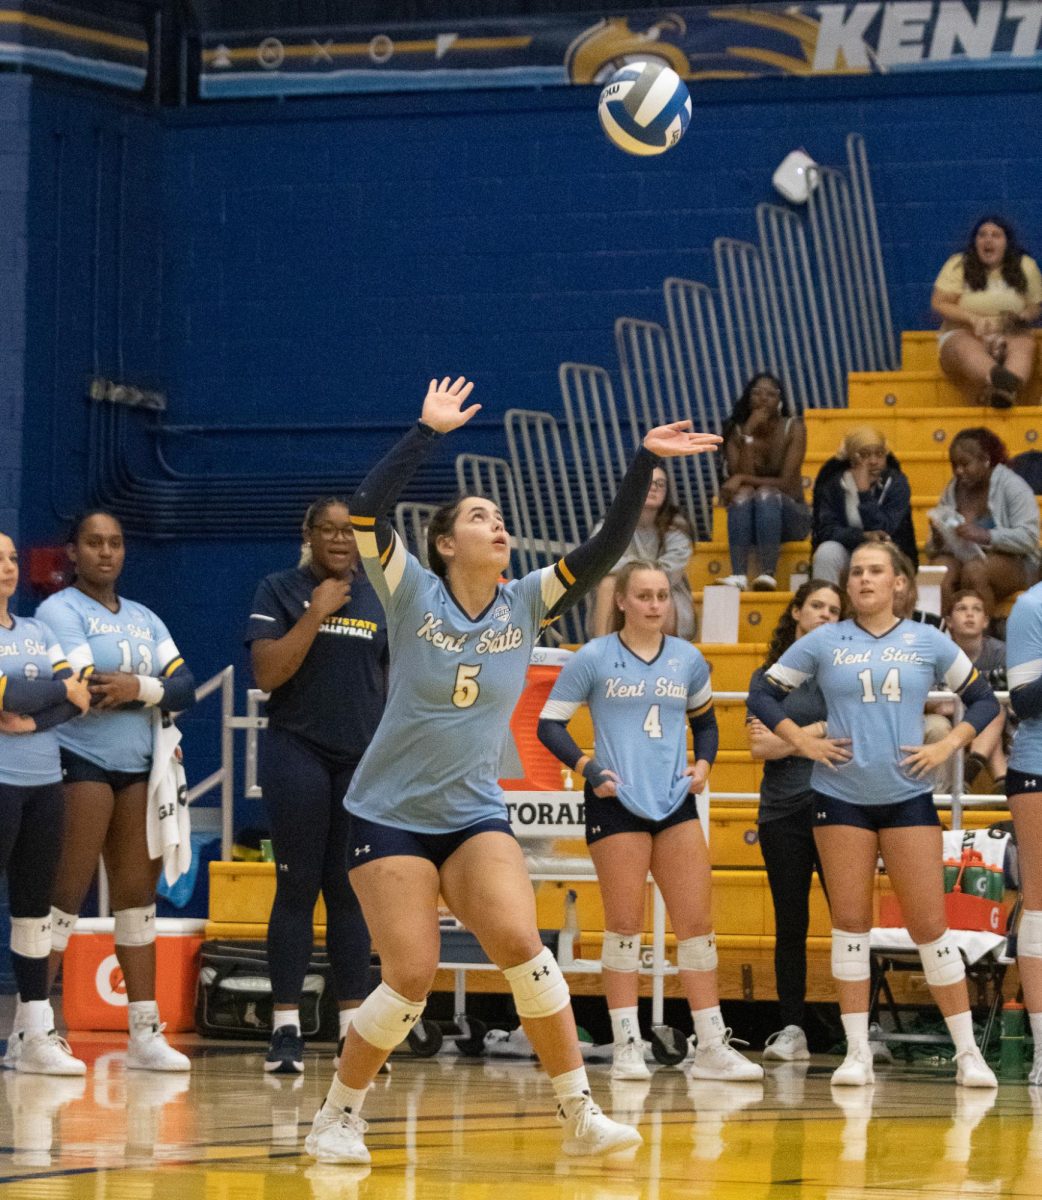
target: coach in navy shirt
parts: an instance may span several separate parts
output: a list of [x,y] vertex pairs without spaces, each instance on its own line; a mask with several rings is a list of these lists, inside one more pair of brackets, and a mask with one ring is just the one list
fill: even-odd
[[262,740],[259,773],[276,862],[276,893],[268,927],[268,956],[274,1003],[272,1039],[264,1069],[269,1072],[296,1073],[304,1070],[299,1001],[312,947],[312,915],[320,889],[327,909],[327,945],[340,1012],[340,1036],[343,1040],[354,1012],[369,990],[370,943],[368,931],[347,876],[348,815],[342,801],[352,774],[374,734],[383,711],[388,655],[384,612],[359,563],[347,507],[339,498],[324,498],[310,505],[303,524],[303,551],[299,567],[270,575],[261,582],[253,601],[246,635],[257,685],[269,692],[268,729]]

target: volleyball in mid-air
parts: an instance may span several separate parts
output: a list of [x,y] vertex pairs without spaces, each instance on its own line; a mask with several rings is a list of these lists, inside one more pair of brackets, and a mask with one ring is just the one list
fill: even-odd
[[678,143],[689,123],[692,109],[688,89],[677,73],[663,63],[651,61],[635,61],[625,65],[616,72],[601,92],[598,107],[600,122],[607,136],[618,147],[629,154],[645,156],[661,154]]

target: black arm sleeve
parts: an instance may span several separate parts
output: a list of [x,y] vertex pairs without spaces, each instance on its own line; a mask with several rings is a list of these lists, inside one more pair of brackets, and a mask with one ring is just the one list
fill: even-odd
[[0,710],[30,716],[66,699],[66,689],[61,679],[33,680],[5,676],[1,682],[5,685],[0,690]]
[[1039,678],[1010,691],[1010,704],[1013,711],[1021,720],[1042,715],[1042,675]]
[[164,695],[159,707],[165,712],[182,712],[195,705],[195,682],[192,673],[183,662],[170,676],[162,679]]
[[970,724],[978,734],[1000,714],[1000,706],[989,684],[980,674],[975,672],[970,683],[961,691],[960,696],[965,706],[965,710],[962,720]]
[[708,709],[698,714],[689,714],[689,723],[693,736],[695,761],[703,760],[713,764],[717,755],[719,744],[719,731],[714,709],[711,705]]
[[637,452],[605,516],[601,529],[592,537],[565,556],[563,560],[566,576],[574,579],[565,595],[549,616],[555,616],[572,606],[605,576],[626,551],[635,530],[651,483],[653,471],[661,460],[642,446]]
[[78,707],[66,700],[53,705],[35,714],[33,718],[36,726],[36,732],[43,732],[66,722],[81,714]]
[[769,680],[763,675],[758,678],[754,676],[751,682],[746,704],[748,712],[758,719],[773,732],[777,726],[786,716],[782,702],[787,694],[783,688]]
[[440,434],[420,421],[371,469],[350,500],[351,519],[361,518],[367,528],[372,528],[374,521],[378,546],[381,552],[390,544],[392,530],[388,515],[405,486],[441,438]]
[[573,769],[582,756],[582,750],[568,731],[566,722],[541,717],[537,726],[537,736],[544,746],[556,757],[569,768]]

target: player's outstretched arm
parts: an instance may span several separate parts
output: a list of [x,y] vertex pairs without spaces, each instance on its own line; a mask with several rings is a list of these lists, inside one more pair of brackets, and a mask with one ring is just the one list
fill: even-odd
[[690,419],[652,428],[643,438],[643,446],[652,453],[660,457],[679,457],[714,451],[721,445],[723,440],[720,435],[694,431]]
[[565,594],[548,614],[552,619],[573,605],[605,576],[625,553],[637,524],[651,481],[654,468],[662,457],[682,457],[715,450],[723,440],[717,435],[694,432],[688,420],[652,428],[646,435],[622,481],[600,529],[595,535],[565,556],[558,566],[558,574],[567,587]]

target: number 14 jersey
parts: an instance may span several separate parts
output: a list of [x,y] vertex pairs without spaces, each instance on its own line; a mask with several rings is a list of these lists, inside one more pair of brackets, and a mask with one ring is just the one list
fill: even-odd
[[821,626],[797,640],[767,672],[768,679],[789,691],[814,677],[827,704],[829,738],[851,738],[852,760],[833,769],[815,762],[811,780],[814,790],[853,804],[865,806],[891,804],[921,795],[932,788],[932,778],[915,778],[899,765],[908,753],[900,747],[922,745],[924,708],[929,690],[963,691],[977,674],[964,652],[941,631],[917,621],[902,620],[884,635],[872,635],[852,620]]

